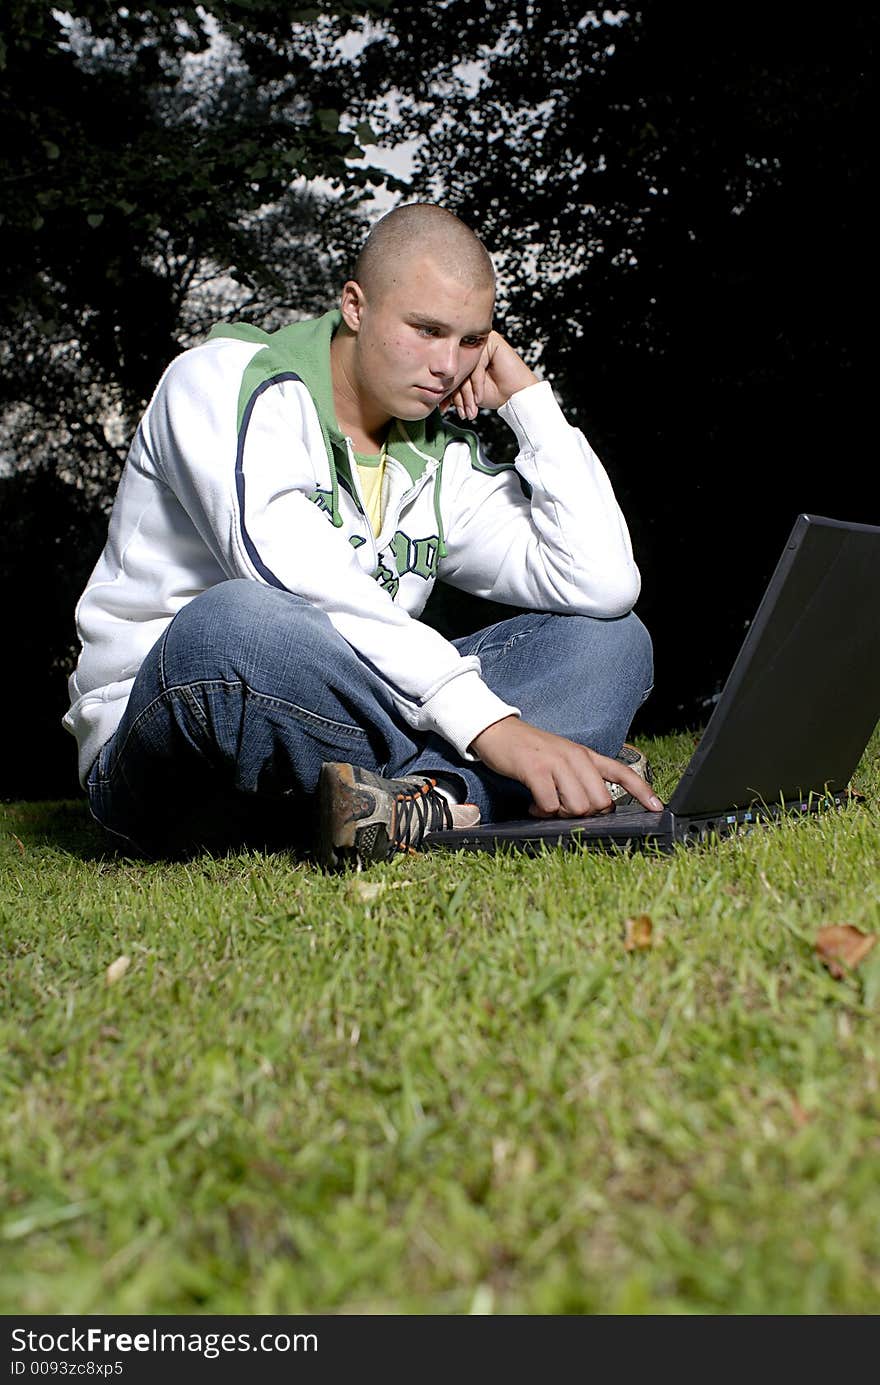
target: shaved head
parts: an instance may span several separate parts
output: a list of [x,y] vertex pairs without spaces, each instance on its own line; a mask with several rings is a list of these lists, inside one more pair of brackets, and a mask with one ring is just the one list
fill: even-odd
[[337,421],[354,441],[356,450],[368,455],[379,452],[391,419],[422,420],[442,405],[477,368],[491,334],[495,295],[493,263],[478,237],[453,214],[434,204],[416,204],[399,207],[377,221],[359,256],[352,278],[343,285],[340,298],[341,321],[332,339],[330,350]]
[[492,260],[479,238],[451,212],[435,204],[417,203],[396,208],[378,221],[368,236],[355,265],[354,278],[369,298],[380,299],[397,281],[401,271],[417,259],[428,259],[444,274],[470,286],[491,288],[494,292],[495,278]]

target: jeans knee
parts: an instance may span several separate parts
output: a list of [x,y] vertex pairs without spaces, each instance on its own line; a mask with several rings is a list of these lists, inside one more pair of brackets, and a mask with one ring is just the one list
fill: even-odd
[[163,662],[168,683],[215,679],[248,682],[254,672],[270,673],[277,667],[289,668],[336,634],[327,617],[308,602],[294,594],[247,579],[233,579],[219,583],[193,599],[175,617],[166,633]]
[[300,606],[306,611],[312,610],[308,603],[292,594],[247,578],[238,578],[219,582],[196,597],[180,611],[174,622],[190,626],[194,624],[213,633],[223,630],[236,633],[275,622]]
[[600,619],[584,615],[562,616],[561,620],[572,661],[587,665],[594,673],[597,665],[605,666],[614,677],[619,677],[622,671],[630,671],[634,681],[643,680],[644,687],[649,687],[653,677],[653,647],[650,635],[643,623],[633,611],[626,615],[611,619]]
[[620,625],[625,628],[624,635],[632,667],[642,681],[645,692],[650,691],[654,679],[653,642],[647,629],[635,612],[631,612],[620,620]]

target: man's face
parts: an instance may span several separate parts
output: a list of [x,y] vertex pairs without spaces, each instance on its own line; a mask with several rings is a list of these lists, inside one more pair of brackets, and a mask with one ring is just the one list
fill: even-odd
[[480,359],[492,322],[494,291],[490,284],[473,285],[440,270],[429,258],[404,261],[378,297],[361,297],[355,356],[358,390],[388,416],[410,421],[425,418],[470,375]]

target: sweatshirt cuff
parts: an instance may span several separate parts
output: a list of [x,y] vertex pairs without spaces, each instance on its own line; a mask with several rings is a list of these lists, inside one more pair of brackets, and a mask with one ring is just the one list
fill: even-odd
[[450,743],[465,760],[475,761],[479,758],[469,751],[470,743],[486,728],[501,719],[511,715],[521,716],[520,709],[505,702],[492,692],[476,671],[468,671],[448,681],[423,704],[422,711],[435,731]]
[[570,431],[570,427],[556,399],[549,381],[539,381],[512,394],[505,405],[498,410],[498,414],[512,429],[516,437],[519,452],[537,450],[540,441],[545,441],[549,432]]

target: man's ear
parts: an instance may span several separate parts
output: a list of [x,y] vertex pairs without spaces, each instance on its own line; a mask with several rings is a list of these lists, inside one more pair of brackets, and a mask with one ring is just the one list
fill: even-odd
[[351,331],[357,333],[360,327],[365,303],[365,297],[361,287],[355,280],[349,280],[343,286],[340,303],[340,310],[344,321]]

